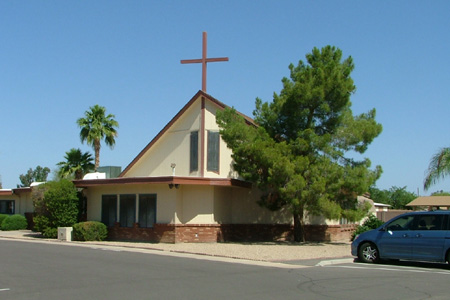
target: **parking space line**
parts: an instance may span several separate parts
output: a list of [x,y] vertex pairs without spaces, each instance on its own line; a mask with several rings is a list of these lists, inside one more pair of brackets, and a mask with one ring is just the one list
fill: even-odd
[[2,288],[4,289],[0,289],[0,292],[7,291],[11,290],[8,288]]

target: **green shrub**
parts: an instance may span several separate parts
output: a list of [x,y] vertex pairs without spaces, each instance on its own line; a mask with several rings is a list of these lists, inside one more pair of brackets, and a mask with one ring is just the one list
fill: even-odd
[[0,229],[1,231],[1,227],[3,220],[7,218],[8,217],[10,216],[5,214],[0,214]]
[[58,236],[58,229],[56,228],[52,228],[48,227],[44,229],[42,233],[45,238],[47,238],[56,239]]
[[40,185],[33,189],[32,194],[33,203],[36,215],[34,218],[35,226],[34,230],[41,233],[48,238],[57,238],[57,227],[70,227],[78,221],[79,209],[79,200],[77,190],[72,182],[64,179],[56,182],[50,182]]
[[33,217],[34,227],[34,231],[43,233],[44,232],[46,228],[50,227],[50,222],[48,218],[48,217],[41,215],[37,215]]
[[384,222],[378,219],[375,215],[371,214],[365,221],[365,222],[361,225],[366,226],[371,229],[375,229],[381,226]]
[[353,241],[357,235],[358,235],[366,231],[368,231],[380,227],[384,222],[380,220],[375,216],[372,214],[370,214],[366,220],[362,224],[358,226],[352,236],[351,240]]
[[101,222],[91,221],[83,222],[78,223],[73,226],[73,236],[74,240],[81,241],[103,241],[107,236],[107,226]]
[[18,230],[22,230],[27,228],[27,221],[25,217],[21,215],[13,215],[9,216],[3,220],[1,225],[1,229],[5,231]]

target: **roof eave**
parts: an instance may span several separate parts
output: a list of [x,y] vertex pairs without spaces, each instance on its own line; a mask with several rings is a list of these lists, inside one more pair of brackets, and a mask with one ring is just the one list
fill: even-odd
[[251,183],[236,179],[224,178],[210,178],[188,177],[163,176],[161,177],[123,177],[104,179],[75,180],[73,182],[77,188],[85,188],[97,186],[125,185],[132,184],[163,184],[186,185],[220,186],[251,188],[252,184]]

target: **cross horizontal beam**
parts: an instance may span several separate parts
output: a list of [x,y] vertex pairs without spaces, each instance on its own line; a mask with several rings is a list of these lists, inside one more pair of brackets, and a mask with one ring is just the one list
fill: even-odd
[[180,60],[181,64],[201,63],[202,65],[202,92],[203,90],[206,94],[206,88],[207,68],[207,63],[212,62],[218,62],[229,61],[229,58],[227,57],[211,58],[207,58],[207,33],[203,32],[202,58],[200,59],[192,59]]

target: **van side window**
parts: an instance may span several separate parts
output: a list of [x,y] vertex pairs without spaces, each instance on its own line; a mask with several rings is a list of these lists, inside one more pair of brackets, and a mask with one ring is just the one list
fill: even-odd
[[410,215],[409,215],[398,218],[387,225],[386,229],[392,231],[399,231],[410,230],[413,228],[412,227],[414,216]]
[[450,224],[449,226],[450,219],[448,214],[447,213],[444,217],[444,230],[450,230]]
[[424,215],[417,215],[416,218],[415,223],[414,230],[446,230],[446,225],[444,222],[444,215],[439,214],[435,215],[431,214],[428,214]]

